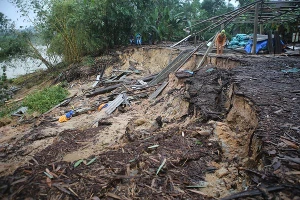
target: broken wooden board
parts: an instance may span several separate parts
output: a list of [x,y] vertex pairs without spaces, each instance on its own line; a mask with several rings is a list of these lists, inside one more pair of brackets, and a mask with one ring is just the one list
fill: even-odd
[[112,91],[116,89],[117,88],[122,86],[122,84],[117,84],[115,85],[114,85],[102,88],[98,88],[96,89],[92,92],[87,94],[86,96],[87,98],[95,96],[100,94],[104,94]]
[[158,89],[149,96],[149,100],[155,99],[164,89],[168,84],[168,81],[166,81],[159,87],[158,88]]
[[100,78],[100,75],[97,75],[96,80],[92,86],[92,87],[96,87],[99,82]]
[[140,71],[138,70],[111,70],[114,72],[120,72],[131,73],[140,74]]
[[[104,94],[112,91],[116,89],[117,88],[124,86],[123,82],[118,84],[113,85],[106,87],[98,88],[93,91],[86,94],[86,96],[87,98],[95,96],[100,94]],[[141,79],[141,80],[146,81],[150,81],[155,77],[158,75],[156,74],[148,76],[147,76]]]

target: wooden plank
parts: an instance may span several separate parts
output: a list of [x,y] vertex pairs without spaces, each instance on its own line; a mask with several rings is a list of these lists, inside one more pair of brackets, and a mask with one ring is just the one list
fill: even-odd
[[102,80],[104,73],[106,69],[106,65],[102,67],[102,69],[99,80]]
[[[98,88],[91,92],[86,95],[87,98],[95,96],[100,94],[104,94],[112,91],[119,87],[123,86],[123,84],[114,84],[116,85],[112,85],[107,87],[102,88]],[[143,78],[142,80],[145,81],[149,81],[153,79],[157,74],[153,74],[155,75],[151,75]]]
[[98,84],[100,79],[100,75],[97,75],[96,80],[92,86],[93,87],[97,86],[97,84]]
[[159,87],[158,87],[156,91],[152,93],[149,97],[149,100],[152,100],[156,98],[164,89],[168,84],[168,81],[167,81],[163,82],[163,84]]
[[86,95],[87,98],[95,96],[100,94],[104,94],[112,91],[121,86],[123,85],[121,84],[118,84],[110,86],[103,88],[98,88],[92,92]]
[[131,73],[140,74],[140,71],[138,70],[133,70],[135,71],[129,70],[113,70],[113,72],[122,72]]
[[154,74],[149,76],[142,78],[144,79],[140,79],[146,82],[149,82],[150,81],[158,75],[159,74]]

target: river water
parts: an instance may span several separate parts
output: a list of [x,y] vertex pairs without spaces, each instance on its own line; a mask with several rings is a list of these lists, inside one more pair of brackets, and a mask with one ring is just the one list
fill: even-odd
[[[37,70],[44,70],[47,68],[40,60],[31,58],[27,58],[23,59],[17,58],[12,59],[12,60],[0,63],[0,73],[1,77],[3,73],[2,70],[2,66],[6,66],[6,74],[8,79],[15,78],[21,75],[25,75],[26,74],[31,73]],[[37,48],[43,57],[51,63],[54,64],[61,62],[61,58],[58,56],[51,57],[47,56],[46,52],[47,48],[44,46],[38,46],[35,48]]]

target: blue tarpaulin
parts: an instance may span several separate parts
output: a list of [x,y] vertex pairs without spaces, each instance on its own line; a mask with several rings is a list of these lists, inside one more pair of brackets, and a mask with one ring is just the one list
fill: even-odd
[[[267,42],[269,41],[265,40],[263,41],[257,42],[256,49],[256,53],[258,53],[261,49],[265,49],[267,46]],[[247,53],[251,53],[253,42],[253,40],[249,40],[247,46],[246,44],[245,49]]]
[[[257,42],[256,48],[256,52],[257,54],[260,50],[264,49],[267,49],[267,46],[268,40],[265,40]],[[253,42],[253,40],[249,40],[247,45],[245,46],[245,50],[247,53],[251,53]],[[282,45],[284,44],[280,39]],[[274,43],[274,38],[273,40],[273,45]]]

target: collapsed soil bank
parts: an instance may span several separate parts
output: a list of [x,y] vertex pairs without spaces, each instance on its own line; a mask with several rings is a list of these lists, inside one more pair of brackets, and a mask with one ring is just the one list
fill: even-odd
[[[214,199],[247,189],[255,189],[257,184],[261,183],[265,186],[286,182],[298,185],[297,175],[293,177],[297,163],[288,160],[284,156],[296,158],[297,151],[287,154],[287,143],[281,144],[280,149],[268,145],[281,140],[282,128],[293,138],[297,138],[298,131],[295,121],[299,116],[297,89],[299,81],[299,74],[286,74],[280,71],[298,63],[297,59],[286,60],[281,58],[255,57],[244,57],[234,61],[239,66],[229,71],[225,65],[218,67],[224,61],[232,60],[228,55],[216,59],[216,64],[210,59],[206,66],[197,71],[191,79],[179,81],[173,73],[169,78],[169,84],[163,93],[154,101],[139,99],[133,103],[131,107],[113,114],[112,124],[106,127],[106,134],[111,136],[102,147],[103,130],[86,126],[102,116],[96,111],[75,117],[70,121],[77,130],[68,130],[54,134],[52,141],[45,151],[41,139],[39,149],[30,152],[35,159],[30,159],[12,175],[1,178],[4,194],[22,197],[57,198],[76,198],[76,194],[83,198],[89,198],[93,195],[105,199],[117,197],[121,199],[131,198],[166,199]],[[158,66],[160,62],[167,64],[167,58],[176,56],[177,50],[172,51],[160,49],[157,53],[154,49],[133,48],[128,53],[119,53],[123,62],[111,66],[112,69],[127,69],[131,65],[147,73],[159,72],[159,68],[151,70],[151,65]],[[69,162],[78,156],[88,161],[97,156],[95,162],[90,167],[83,164],[74,169],[74,163],[62,161],[65,155]],[[77,99],[76,106],[94,104],[107,95],[102,95],[87,99],[83,97]],[[47,168],[60,177],[54,178],[51,187],[43,172]],[[195,67],[200,58],[195,55],[183,66],[190,70]],[[40,138],[46,133],[41,131],[33,133],[33,138]],[[290,197],[300,193],[296,190],[292,193],[286,188],[286,195]],[[114,124],[121,120],[119,130],[113,130]],[[207,187],[202,189],[189,188],[199,184]],[[148,55],[155,55],[156,59],[151,58],[153,62],[148,62]],[[158,169],[165,159],[165,164],[158,174]],[[61,112],[57,110],[50,115],[56,116]],[[19,142],[21,151],[27,148]],[[82,83],[76,83],[79,87],[74,89],[82,89]],[[55,125],[51,129],[61,130],[59,126]],[[84,87],[90,87],[92,83],[85,83]],[[86,130],[89,136],[82,138]],[[38,126],[46,130],[48,126]],[[70,143],[75,138],[75,145]],[[286,154],[278,156],[278,152]],[[245,172],[251,172],[248,177]],[[260,140],[266,136],[267,140]],[[285,99],[283,105],[281,99]],[[271,139],[269,133],[273,133]],[[66,141],[69,145],[64,145]]]
[[[137,69],[141,70],[146,73],[152,74],[160,72],[163,68],[167,66],[170,62],[178,56],[181,51],[180,49],[169,48],[163,47],[164,48],[151,47],[147,47],[137,48],[131,47],[122,52],[118,52],[119,57],[122,62],[121,67],[123,69],[127,69],[131,66],[137,67]],[[214,54],[209,54],[205,60],[203,65],[207,65],[209,64],[224,69],[232,69],[237,66],[240,65],[242,56],[232,54],[223,56],[217,56]],[[188,69],[190,70],[195,69],[203,57],[203,55],[199,53],[195,53],[181,68],[181,70]],[[188,48],[193,48],[192,46]]]
[[[189,93],[195,98],[191,102],[196,108],[192,108],[191,111],[196,110],[204,123],[210,120],[219,121],[215,123],[215,133],[222,146],[225,162],[238,164],[240,170],[247,173],[250,178],[248,184],[263,184],[263,187],[274,186],[285,186],[286,194],[290,197],[299,196],[299,175],[296,175],[299,168],[299,126],[297,122],[299,119],[299,83],[300,77],[299,73],[285,71],[294,68],[299,68],[299,58],[295,57],[288,58],[277,56],[251,56],[245,57],[240,62],[244,64],[230,70],[222,70],[215,67],[214,70],[210,70],[209,66],[200,70],[191,81],[192,85]],[[295,185],[289,188],[289,184]]]

